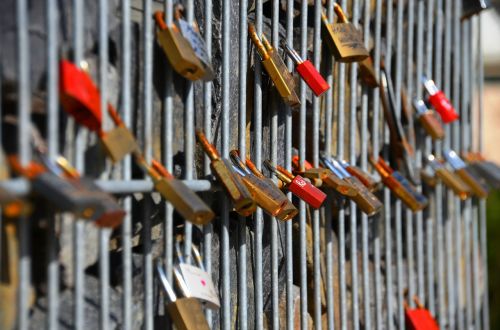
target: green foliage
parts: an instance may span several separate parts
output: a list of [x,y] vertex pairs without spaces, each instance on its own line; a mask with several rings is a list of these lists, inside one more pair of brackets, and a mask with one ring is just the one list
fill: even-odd
[[488,278],[489,290],[490,312],[490,329],[500,329],[500,281],[498,281],[498,274],[500,274],[500,262],[498,262],[500,257],[500,240],[498,239],[500,236],[500,192],[497,191],[491,194],[487,203],[487,234],[488,256]]

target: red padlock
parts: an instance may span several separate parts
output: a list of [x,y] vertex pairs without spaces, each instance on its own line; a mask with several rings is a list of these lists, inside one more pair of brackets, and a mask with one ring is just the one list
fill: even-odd
[[309,182],[299,175],[294,176],[294,175],[285,169],[280,166],[274,167],[268,160],[264,161],[264,165],[272,172],[285,184],[286,188],[296,196],[303,200],[307,203],[313,208],[318,209],[323,203],[326,199],[327,195],[319,189],[314,186]]
[[451,103],[444,93],[438,89],[433,80],[428,79],[423,75],[422,81],[426,89],[429,94],[429,101],[441,117],[444,123],[449,123],[458,120],[459,116]]
[[77,122],[83,125],[92,131],[100,131],[102,123],[102,114],[100,104],[100,95],[99,91],[87,73],[70,61],[62,60],[60,63],[60,101],[63,106],[64,110],[74,117]]
[[414,330],[440,330],[438,325],[430,313],[420,302],[417,297],[414,297],[414,300],[418,308],[412,309],[408,306],[405,301],[405,321],[407,329]]
[[295,64],[295,68],[299,74],[316,96],[320,96],[330,88],[329,84],[325,80],[314,66],[309,60],[303,60],[295,50],[286,43],[282,43],[283,46],[286,52],[291,58]]

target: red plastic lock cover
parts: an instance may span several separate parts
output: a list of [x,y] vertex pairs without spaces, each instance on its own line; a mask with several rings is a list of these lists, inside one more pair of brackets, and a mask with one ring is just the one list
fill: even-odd
[[319,189],[314,186],[298,174],[292,181],[289,185],[288,188],[292,193],[303,200],[307,203],[312,207],[316,209],[320,207],[326,198],[326,194]]
[[458,119],[459,117],[450,101],[447,98],[442,91],[438,91],[437,93],[429,97],[429,101],[436,110],[440,115],[444,123],[449,123],[454,121]]
[[304,80],[311,89],[316,96],[320,96],[330,88],[329,84],[325,80],[310,61],[306,60],[296,66],[296,69],[299,74]]
[[423,308],[419,308],[417,309],[407,309],[405,313],[405,317],[407,329],[414,330],[439,330],[439,327],[434,319],[428,310]]

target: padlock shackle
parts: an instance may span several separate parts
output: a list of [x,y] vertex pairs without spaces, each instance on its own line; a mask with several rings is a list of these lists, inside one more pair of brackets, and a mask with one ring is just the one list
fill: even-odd
[[281,44],[288,56],[292,59],[296,66],[297,65],[298,65],[304,62],[304,61],[296,51],[289,45],[286,42],[282,41]]
[[283,167],[279,165],[276,165],[276,169],[281,172],[281,173],[285,175],[292,180],[296,177],[290,172]]
[[262,172],[258,170],[256,166],[253,162],[248,156],[245,160],[246,164],[246,165],[254,175],[260,178],[265,178],[265,177]]
[[184,255],[181,248],[180,244],[180,240],[176,239],[175,243],[175,247],[176,255],[179,261],[179,263],[185,263],[184,256]]
[[164,269],[161,262],[157,259],[156,266],[157,274],[162,284],[163,288],[167,294],[170,301],[170,302],[174,302],[178,299],[173,289],[169,283]]
[[196,136],[202,147],[211,160],[214,161],[221,158],[219,153],[213,144],[210,143],[206,137],[202,130],[198,129],[196,131]]
[[250,170],[249,170],[245,164],[239,156],[239,152],[236,150],[231,150],[230,153],[230,158],[234,165],[247,174],[251,174]]
[[286,184],[287,185],[291,183],[292,181],[290,178],[281,172],[276,169],[271,163],[270,160],[264,160],[264,163],[263,161],[264,166],[280,180]]
[[80,174],[76,168],[72,166],[68,160],[64,157],[60,155],[56,157],[56,163],[63,171],[66,175],[74,179],[78,179],[80,178]]
[[159,181],[162,176],[161,174],[156,171],[156,169],[151,166],[149,166],[146,160],[141,154],[137,153],[133,153],[134,158],[137,165],[148,175],[152,178],[154,182],[155,182]]
[[166,30],[167,28],[167,24],[165,23],[164,16],[164,12],[162,11],[156,11],[153,16],[156,23],[160,29],[161,30]]
[[250,23],[248,23],[248,32],[249,36],[254,44],[263,61],[267,60],[271,57],[270,56],[267,51],[261,40],[259,38],[255,28],[254,24]]
[[376,161],[372,155],[369,155],[368,158],[369,161],[374,168],[378,171],[382,178],[385,178],[390,176],[390,172],[386,171],[386,169]]
[[204,271],[206,271],[201,255],[197,247],[193,244],[191,244],[191,247],[192,253],[198,265],[198,267]]
[[174,15],[174,19],[177,20],[183,19],[184,15],[185,8],[184,7],[181,3],[178,3],[174,5],[173,10]]
[[19,174],[24,176],[29,179],[32,179],[41,174],[42,174],[48,171],[43,165],[38,163],[32,162],[26,166],[22,165],[17,155],[12,154],[7,156],[7,160],[11,169],[15,172]]
[[336,15],[338,18],[338,22],[341,23],[348,23],[349,21],[341,6],[337,3],[334,3],[334,11]]
[[378,159],[378,163],[387,173],[392,174],[394,171],[387,163],[383,158],[384,157],[379,157]]
[[153,169],[155,170],[162,176],[169,179],[174,178],[172,174],[168,172],[166,168],[158,161],[154,159],[151,161]]
[[180,271],[178,266],[174,266],[173,269],[174,276],[177,284],[184,297],[189,297],[189,290],[187,285]]
[[268,52],[270,52],[274,51],[274,48],[268,40],[264,33],[261,34],[261,39],[264,46]]

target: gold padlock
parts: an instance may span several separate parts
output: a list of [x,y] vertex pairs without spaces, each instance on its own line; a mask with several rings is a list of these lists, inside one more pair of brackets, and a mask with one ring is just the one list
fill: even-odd
[[263,33],[261,36],[262,42],[266,49],[269,55],[283,77],[288,84],[291,90],[291,93],[286,102],[290,107],[294,108],[300,106],[300,101],[297,95],[296,90],[296,84],[294,78],[292,74],[288,69],[282,58],[279,54],[277,50],[271,45]]
[[137,152],[139,151],[139,147],[133,135],[130,131],[124,124],[114,108],[110,105],[108,105],[108,111],[116,127],[108,132],[99,132],[101,143],[105,151],[114,163],[118,162],[124,158],[127,154]]
[[413,104],[415,109],[417,113],[418,118],[421,125],[423,127],[427,134],[431,136],[431,138],[436,140],[444,138],[445,132],[443,127],[436,115],[434,111],[428,108],[423,100],[414,99]]
[[164,12],[158,11],[154,13],[154,18],[159,28],[156,35],[158,43],[163,50],[174,70],[180,75],[190,80],[197,80],[203,78],[206,74],[204,66],[196,55],[188,40],[183,37],[178,27],[174,24],[167,26],[164,20]]
[[361,82],[368,87],[375,88],[379,86],[379,82],[376,76],[372,58],[369,56],[362,60],[359,64],[359,73],[361,78]]
[[253,24],[249,23],[248,27],[248,31],[249,35],[255,46],[258,52],[261,57],[261,61],[264,68],[273,82],[278,92],[285,102],[291,106],[290,102],[290,98],[292,94],[293,89],[285,79],[282,74],[262,43],[258,36]]
[[324,13],[322,15],[323,37],[335,58],[339,62],[358,62],[363,60],[369,56],[369,52],[364,45],[361,33],[354,25],[349,22],[347,17],[340,6],[336,2],[334,5],[334,10],[337,16],[337,23],[331,24]]
[[448,170],[434,155],[430,154],[427,158],[429,164],[435,172],[436,176],[450,189],[462,200],[466,200],[469,196],[471,192],[468,186],[463,182],[461,178],[454,173]]

